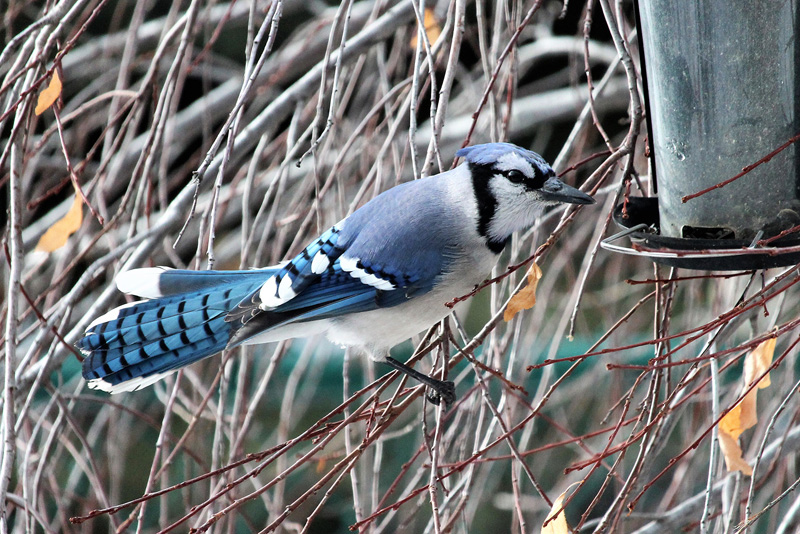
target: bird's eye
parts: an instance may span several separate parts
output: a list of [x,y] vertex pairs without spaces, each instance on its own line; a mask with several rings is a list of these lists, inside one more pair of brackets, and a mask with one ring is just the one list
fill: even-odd
[[525,174],[518,170],[511,170],[507,172],[506,176],[509,181],[513,183],[522,183],[526,178]]

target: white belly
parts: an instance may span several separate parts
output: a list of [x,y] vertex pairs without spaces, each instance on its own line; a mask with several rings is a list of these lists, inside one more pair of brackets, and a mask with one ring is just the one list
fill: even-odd
[[326,335],[332,342],[340,345],[362,347],[367,350],[374,359],[381,360],[388,354],[388,349],[427,329],[444,318],[453,310],[444,305],[453,299],[467,294],[490,274],[491,270],[498,257],[484,248],[469,256],[469,260],[472,264],[468,267],[463,263],[446,276],[443,282],[429,292],[397,306],[349,315],[330,320]]

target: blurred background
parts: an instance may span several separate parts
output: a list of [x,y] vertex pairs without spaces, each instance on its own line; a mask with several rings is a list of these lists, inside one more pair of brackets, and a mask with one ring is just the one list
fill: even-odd
[[[631,1],[308,1],[8,0],[0,24],[0,202],[9,208],[4,224],[2,454],[0,465],[0,527],[7,532],[380,532],[539,532],[554,500],[566,490],[565,519],[583,532],[738,532],[751,517],[750,532],[793,532],[797,510],[798,380],[795,364],[798,310],[796,268],[718,273],[672,268],[600,248],[600,241],[620,230],[611,220],[612,208],[629,197],[653,195],[635,12]],[[447,410],[430,405],[419,387],[402,382],[385,368],[315,338],[238,349],[207,359],[143,391],[112,396],[86,389],[74,344],[92,319],[131,298],[117,292],[112,279],[121,270],[142,266],[235,269],[269,265],[291,257],[322,231],[383,190],[404,181],[450,169],[456,150],[466,144],[506,140],[541,153],[568,182],[594,194],[597,205],[550,213],[507,248],[495,276],[534,257],[543,272],[535,306],[506,323],[501,312],[527,271],[527,263],[458,305],[447,325],[455,341],[439,344],[415,365],[428,373],[448,357],[459,400]],[[770,386],[758,390],[757,423],[739,437],[744,459],[756,473],[729,472],[717,440],[719,419],[753,387],[743,376],[744,359],[769,336],[777,338]],[[395,348],[395,359],[409,359],[423,336]],[[55,101],[37,114],[34,109],[48,85]]]

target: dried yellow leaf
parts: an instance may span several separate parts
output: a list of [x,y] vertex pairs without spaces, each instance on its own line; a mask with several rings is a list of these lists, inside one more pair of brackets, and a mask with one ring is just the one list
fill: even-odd
[[534,262],[529,269],[527,275],[528,284],[517,293],[512,296],[504,313],[504,320],[507,322],[513,319],[514,316],[521,311],[532,308],[535,304],[536,298],[535,294],[538,283],[542,276],[542,272],[538,265]]
[[82,200],[80,194],[76,191],[72,206],[65,216],[52,225],[39,240],[36,246],[36,250],[47,252],[52,252],[65,245],[69,237],[80,228],[82,221]]
[[742,451],[738,443],[738,440],[734,438],[726,432],[720,431],[719,436],[719,446],[723,454],[728,471],[739,471],[748,476],[752,476],[753,473],[752,468],[742,457]]
[[728,434],[736,441],[744,431],[755,426],[758,420],[756,410],[756,405],[757,395],[755,389],[749,393],[720,420],[719,426],[720,430]]
[[[426,8],[424,14],[424,23],[426,34],[431,45],[435,44],[441,34],[441,29],[435,17],[434,11],[430,8]],[[410,46],[415,49],[417,48],[417,34],[415,34],[410,41]]]
[[[740,402],[729,411],[720,421],[718,426],[720,448],[724,456],[728,471],[740,471],[748,476],[752,474],[752,468],[742,457],[742,451],[738,442],[739,438],[744,431],[756,425],[758,421],[757,410],[757,390],[770,386],[769,373],[758,382],[757,387],[749,391]],[[743,373],[743,391],[747,391],[752,383],[760,376],[769,369],[772,363],[777,338],[772,338],[763,342],[745,357]]]
[[[750,353],[746,357],[744,363],[744,380],[746,388],[750,384],[757,378],[769,369],[772,364],[777,338],[770,338],[760,344]],[[758,383],[758,389],[763,389],[771,385],[769,374],[766,374]]]
[[41,115],[44,111],[51,107],[58,98],[62,90],[62,83],[57,70],[54,70],[53,75],[49,83],[48,87],[43,90],[39,95],[35,109],[35,113],[37,116]]
[[568,491],[577,484],[577,482],[570,485],[554,502],[551,509],[544,522],[541,530],[541,534],[569,534],[570,530],[565,517],[563,506],[564,499]]

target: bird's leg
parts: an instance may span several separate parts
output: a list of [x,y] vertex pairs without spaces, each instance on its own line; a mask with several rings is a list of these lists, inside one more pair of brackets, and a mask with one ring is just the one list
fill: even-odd
[[449,407],[456,399],[454,382],[450,381],[444,381],[433,378],[414,369],[387,355],[384,361],[390,366],[416,380],[432,389],[436,393],[427,395],[428,400],[435,405],[439,405],[440,400],[444,400],[446,407]]

